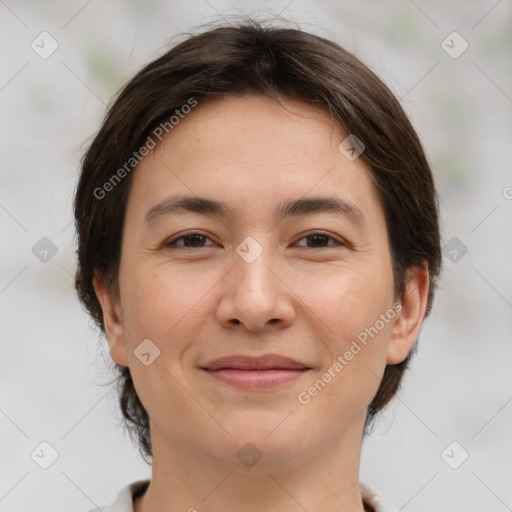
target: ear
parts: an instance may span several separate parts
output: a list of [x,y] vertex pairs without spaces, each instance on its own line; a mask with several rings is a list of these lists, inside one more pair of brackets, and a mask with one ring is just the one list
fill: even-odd
[[425,261],[424,267],[415,267],[409,270],[405,290],[401,302],[401,309],[391,331],[390,341],[388,347],[387,360],[387,364],[394,365],[401,363],[408,355],[417,341],[424,318],[426,309],[429,287],[429,278],[428,265]]
[[121,309],[117,300],[114,299],[110,290],[106,286],[103,278],[99,273],[95,273],[93,280],[93,286],[97,297],[101,305],[103,312],[103,317],[106,335],[109,343],[110,353],[113,360],[118,364],[124,366],[128,366],[128,359],[126,354],[125,337],[125,330],[122,324],[122,320]]

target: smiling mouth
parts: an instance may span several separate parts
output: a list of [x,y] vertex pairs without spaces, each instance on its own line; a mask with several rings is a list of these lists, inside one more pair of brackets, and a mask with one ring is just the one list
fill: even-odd
[[257,357],[247,356],[230,356],[218,359],[201,368],[215,379],[238,388],[255,390],[258,389],[267,389],[277,387],[296,380],[309,371],[311,368],[295,360],[282,356],[269,354],[264,356]]
[[294,370],[275,369],[257,370],[252,370],[230,369],[226,369],[216,370],[206,370],[211,376],[220,381],[234,386],[239,388],[248,389],[264,389],[273,388],[295,380],[308,371],[310,369]]

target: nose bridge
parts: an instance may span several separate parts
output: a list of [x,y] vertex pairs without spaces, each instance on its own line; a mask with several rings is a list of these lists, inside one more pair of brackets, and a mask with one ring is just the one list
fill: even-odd
[[247,292],[257,301],[259,297],[266,296],[274,291],[275,285],[275,277],[268,267],[272,268],[274,256],[274,251],[270,244],[270,239],[268,236],[265,241],[262,236],[257,240],[253,236],[248,236],[236,247],[235,268],[235,277],[237,284],[237,292]]
[[219,306],[219,321],[226,323],[243,323],[249,330],[256,331],[264,328],[267,323],[274,323],[279,320],[288,325],[293,319],[294,311],[285,287],[275,275],[278,264],[275,257],[276,253],[270,243],[270,236],[265,239],[262,235],[259,241],[254,237],[248,237],[237,246],[233,262],[233,271],[229,273],[229,284]]

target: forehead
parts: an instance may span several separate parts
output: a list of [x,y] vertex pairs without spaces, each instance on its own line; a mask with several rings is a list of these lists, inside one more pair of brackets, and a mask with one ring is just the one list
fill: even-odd
[[195,110],[185,117],[180,122],[156,149],[155,154],[171,150],[178,146],[183,156],[192,153],[194,157],[200,157],[205,154],[216,157],[229,166],[231,161],[248,166],[276,165],[279,160],[281,166],[289,163],[295,165],[300,157],[309,155],[308,161],[317,157],[316,153],[323,152],[334,144],[342,134],[341,128],[334,123],[327,112],[319,106],[282,97],[275,99],[262,95],[232,95],[198,104]]
[[281,103],[262,95],[226,96],[200,104],[181,120],[150,154],[141,161],[134,174],[130,203],[138,207],[152,207],[170,195],[195,195],[219,199],[229,204],[238,217],[276,211],[276,204],[292,198],[339,194],[364,210],[379,207],[379,200],[370,178],[370,170],[361,157],[351,162],[337,148],[347,135],[323,108],[295,100],[280,98]]

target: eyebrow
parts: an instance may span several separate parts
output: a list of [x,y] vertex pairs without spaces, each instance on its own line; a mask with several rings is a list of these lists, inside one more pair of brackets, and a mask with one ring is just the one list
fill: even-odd
[[[280,220],[286,217],[293,216],[310,215],[318,213],[336,213],[347,217],[356,224],[362,226],[366,225],[366,220],[361,210],[353,203],[343,198],[335,196],[320,196],[316,197],[308,197],[281,202],[274,212],[276,219]],[[189,212],[210,216],[219,216],[223,218],[233,217],[235,213],[225,202],[197,196],[171,196],[161,201],[149,209],[145,216],[145,222],[149,224],[156,219],[164,216]]]

